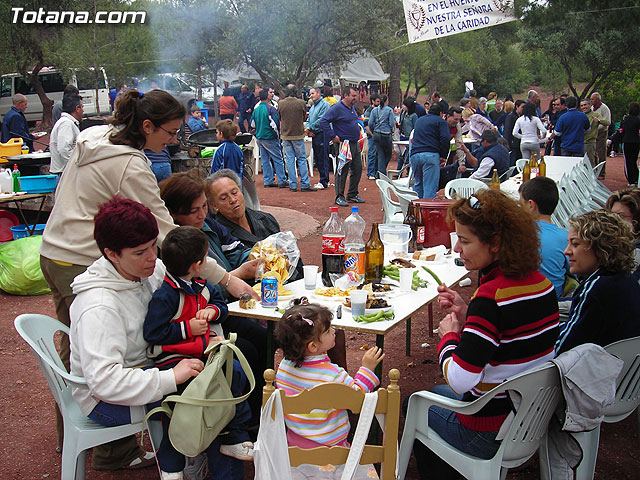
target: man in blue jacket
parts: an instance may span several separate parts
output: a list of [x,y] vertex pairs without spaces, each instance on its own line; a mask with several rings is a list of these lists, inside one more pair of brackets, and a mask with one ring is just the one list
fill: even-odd
[[[356,89],[349,86],[343,91],[342,100],[331,107],[323,116],[320,121],[320,126],[329,140],[333,140],[333,144],[340,145],[342,141],[348,141],[352,158],[350,162],[343,167],[341,173],[334,173],[336,196],[335,203],[340,206],[348,206],[348,201],[354,203],[366,203],[358,194],[358,188],[362,170],[361,152],[359,145],[360,131],[358,117],[354,107],[358,94]],[[344,194],[347,176],[351,172],[346,201]]]
[[27,108],[27,100],[25,96],[21,94],[16,94],[13,98],[13,105],[4,118],[2,125],[2,137],[1,141],[4,143],[8,142],[11,138],[22,138],[29,147],[30,151],[33,151],[33,143],[34,137],[29,131],[27,121],[24,112]]
[[[251,122],[251,116],[255,105],[257,101],[254,95],[249,92],[247,85],[242,85],[240,93],[238,95],[237,100],[239,117],[238,121],[241,133],[247,133]],[[247,122],[245,126],[245,121]]]
[[562,156],[584,157],[584,133],[590,129],[590,121],[586,114],[577,109],[577,97],[569,96],[566,101],[567,112],[558,119],[553,136],[561,136],[561,150]]
[[440,164],[444,165],[449,152],[450,144],[449,128],[446,122],[441,116],[441,103],[433,103],[430,107],[427,115],[421,117],[416,121],[411,149],[410,160],[415,180],[413,188],[420,198],[436,198],[440,173]]

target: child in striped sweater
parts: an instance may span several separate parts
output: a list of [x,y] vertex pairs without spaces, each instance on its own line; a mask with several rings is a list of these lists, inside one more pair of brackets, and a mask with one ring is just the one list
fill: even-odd
[[[276,385],[288,395],[295,395],[305,389],[321,383],[341,383],[369,394],[379,385],[379,380],[373,371],[384,356],[381,349],[373,347],[364,354],[361,367],[353,378],[342,368],[330,361],[327,351],[335,346],[335,331],[331,324],[333,314],[326,307],[316,304],[305,304],[291,307],[284,314],[277,327],[276,338],[284,352],[284,358],[279,367],[276,377]],[[329,446],[348,446],[347,437],[350,427],[347,411],[334,409],[326,410],[317,409],[308,414],[285,415],[285,423],[287,427],[287,438],[289,445],[304,448],[313,448],[320,445]]]

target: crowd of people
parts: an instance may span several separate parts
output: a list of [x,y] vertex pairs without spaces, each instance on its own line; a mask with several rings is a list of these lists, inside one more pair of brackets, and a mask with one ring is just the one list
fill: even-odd
[[[203,370],[207,344],[235,333],[257,383],[247,401],[239,404],[227,430],[205,450],[211,478],[243,478],[243,461],[253,460],[253,439],[259,424],[262,382],[267,352],[267,329],[246,317],[230,316],[226,305],[244,293],[254,298],[257,260],[249,260],[249,251],[258,242],[281,230],[273,215],[246,207],[242,186],[243,156],[234,140],[238,131],[253,130],[260,150],[265,187],[288,188],[305,192],[329,187],[329,151],[337,145],[348,160],[335,174],[335,204],[365,203],[359,195],[364,141],[368,143],[367,178],[387,173],[395,130],[411,144],[398,158],[398,169],[411,164],[419,198],[434,198],[443,180],[459,177],[487,178],[494,169],[504,174],[516,158],[528,158],[546,145],[564,155],[593,155],[593,165],[601,160],[601,139],[606,143],[610,114],[598,93],[580,103],[572,96],[552,100],[548,113],[541,113],[535,90],[524,100],[500,99],[494,91],[478,99],[472,87],[459,106],[451,106],[435,91],[425,106],[408,97],[397,120],[385,94],[373,96],[362,120],[355,107],[360,92],[349,86],[332,106],[317,87],[310,89],[310,109],[293,85],[288,85],[278,101],[272,88],[259,89],[255,98],[244,85],[238,99],[225,101],[225,117],[216,124],[219,145],[208,178],[194,172],[172,173],[154,166],[154,155],[164,155],[186,123],[192,132],[204,127],[199,106],[185,107],[165,91],[128,89],[118,97],[110,124],[75,132],[83,104],[75,92],[63,97],[58,139],[73,135],[73,143],[56,140],[56,149],[68,153],[58,168],[62,173],[40,251],[42,272],[51,289],[58,319],[70,327],[70,336],[62,338],[60,356],[69,372],[87,379],[87,388],[72,391],[83,413],[97,423],[110,426],[135,422],[131,407],[157,405],[166,395],[180,391]],[[439,285],[438,303],[446,315],[439,326],[438,356],[445,384],[434,389],[438,394],[466,401],[477,399],[502,381],[586,342],[602,345],[639,335],[640,293],[640,190],[636,186],[614,193],[603,210],[585,213],[571,220],[568,232],[553,225],[550,219],[558,202],[558,188],[550,178],[537,177],[521,185],[519,203],[488,189],[452,203],[448,213],[459,239],[452,247],[468,270],[479,272],[479,286],[468,305],[454,289]],[[354,378],[344,370],[344,336],[331,328],[332,311],[301,298],[284,313],[275,335],[285,354],[275,384],[290,394],[326,381],[342,383],[370,393],[381,382],[373,371],[385,355],[376,347],[367,351]],[[476,414],[462,415],[440,408],[430,410],[429,425],[448,443],[473,456],[490,459],[499,447],[498,432],[511,407],[506,398],[495,398]],[[146,467],[158,461],[162,480],[180,480],[189,462],[168,440],[168,418],[163,418],[164,439],[157,452],[144,452],[132,436],[94,448],[92,467],[101,470]],[[330,410],[320,414],[285,416],[288,444],[308,448],[348,444],[349,419],[345,411]],[[638,103],[633,103],[621,126],[629,183],[637,183],[637,154],[629,166],[638,133]],[[421,478],[456,478],[453,469],[416,440],[414,448]],[[311,187],[303,137],[310,136],[321,181]],[[232,393],[238,398],[249,390],[246,375],[236,367],[233,372]],[[62,445],[62,425],[58,416],[58,443]],[[467,146],[461,137],[468,132],[474,142]],[[301,261],[291,279],[301,278]]]

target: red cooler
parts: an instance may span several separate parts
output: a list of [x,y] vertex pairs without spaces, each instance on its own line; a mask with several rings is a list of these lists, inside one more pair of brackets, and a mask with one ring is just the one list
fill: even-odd
[[448,248],[451,248],[451,242],[449,233],[455,231],[455,226],[453,222],[447,223],[446,219],[448,206],[455,200],[442,198],[436,198],[432,199],[424,199],[414,200],[413,203],[419,205],[423,223],[425,227],[425,240],[423,244],[425,248],[439,245],[443,245]]

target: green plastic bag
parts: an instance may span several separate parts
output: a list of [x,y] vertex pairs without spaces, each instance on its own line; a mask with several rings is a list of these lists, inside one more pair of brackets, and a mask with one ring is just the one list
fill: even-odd
[[50,290],[41,270],[39,250],[42,240],[42,235],[34,235],[5,243],[0,246],[0,288],[8,293],[18,295],[36,295],[49,294]]
[[201,158],[204,158],[213,157],[215,152],[216,151],[218,147],[205,147],[201,149]]

